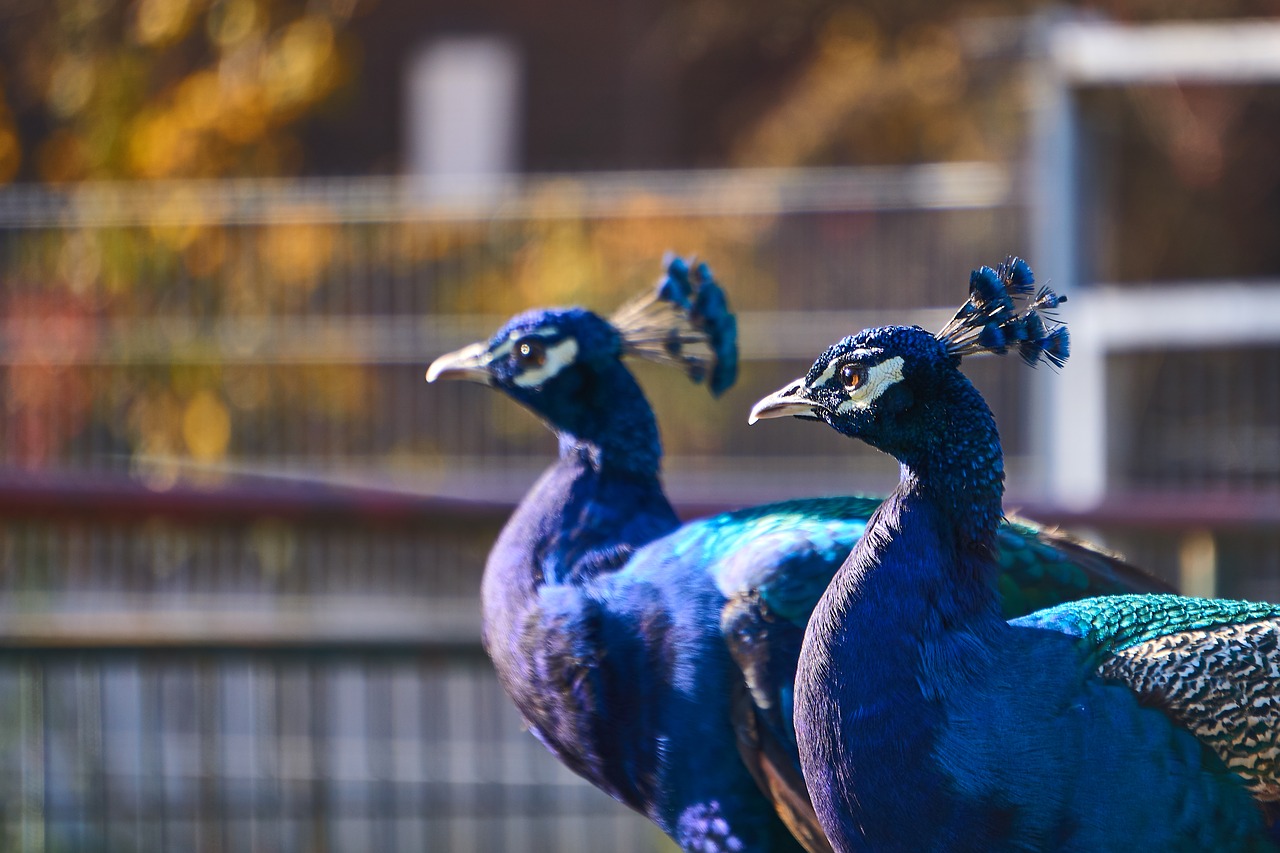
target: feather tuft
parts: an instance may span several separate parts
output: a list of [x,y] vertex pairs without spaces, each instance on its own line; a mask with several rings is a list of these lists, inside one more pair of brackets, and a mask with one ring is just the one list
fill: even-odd
[[948,353],[958,358],[981,353],[1005,354],[1012,347],[1030,366],[1045,361],[1054,367],[1062,367],[1069,355],[1069,337],[1066,327],[1052,314],[1066,299],[1045,286],[1035,291],[1035,276],[1025,260],[1010,255],[1006,260],[994,268],[984,266],[970,273],[970,296],[937,336],[945,345]]
[[1043,314],[1048,314],[1058,308],[1058,306],[1066,302],[1068,298],[1064,295],[1059,295],[1047,287],[1042,287],[1037,294],[1031,305],[1031,308]]
[[654,288],[621,307],[610,320],[621,336],[625,354],[680,367],[695,384],[706,380],[713,395],[718,396],[734,384],[737,374],[737,325],[724,294],[705,263],[691,264],[670,253],[663,261],[667,273]]
[[1069,334],[1066,326],[1059,326],[1050,332],[1045,341],[1043,351],[1044,357],[1048,359],[1052,365],[1061,368],[1069,357],[1070,351]]
[[1035,281],[1033,273],[1028,263],[1021,258],[1009,256],[1006,261],[998,266],[996,272],[1011,294],[1018,296],[1028,295],[1032,292]]

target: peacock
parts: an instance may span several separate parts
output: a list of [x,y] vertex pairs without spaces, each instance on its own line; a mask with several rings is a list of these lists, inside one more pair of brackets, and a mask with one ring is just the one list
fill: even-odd
[[[543,418],[559,438],[559,457],[524,497],[491,550],[482,583],[483,641],[504,687],[531,730],[560,761],[613,797],[647,816],[687,851],[829,851],[805,793],[791,722],[792,685],[805,622],[832,575],[862,533],[879,500],[857,497],[796,500],[731,512],[682,524],[663,492],[659,476],[661,445],[653,412],[623,359],[631,355],[674,365],[718,395],[734,382],[737,362],[736,322],[707,266],[671,257],[655,290],[644,293],[608,319],[578,307],[530,311],[512,318],[488,341],[442,356],[429,367],[427,380],[467,379],[494,387]],[[1008,523],[995,535],[1010,616],[1091,594],[1163,589],[1159,581],[1066,537],[1025,523]]]
[[1036,286],[1027,262],[1013,258],[972,272],[969,299],[939,334],[900,325],[864,330],[827,348],[804,376],[756,403],[749,420],[787,416],[819,420],[898,459],[901,482],[875,513],[812,613],[798,660],[793,715],[803,773],[820,822],[836,851],[1206,851],[1274,849],[1280,792],[1280,605],[1153,594],[1100,596],[1062,604],[1006,622],[999,600],[997,546],[1002,514],[1002,452],[993,415],[959,368],[963,356],[1015,352],[1030,364],[1062,365],[1070,350],[1066,329],[1053,318],[1062,298]]

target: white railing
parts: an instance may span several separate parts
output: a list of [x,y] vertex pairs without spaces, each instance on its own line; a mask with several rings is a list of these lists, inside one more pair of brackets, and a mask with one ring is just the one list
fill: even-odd
[[414,178],[238,179],[68,185],[51,190],[39,185],[17,185],[0,189],[0,229],[63,226],[106,227],[200,223],[234,224],[367,223],[402,221],[453,221],[576,218],[635,218],[675,212],[683,216],[727,216],[833,212],[984,209],[1009,205],[1017,198],[1012,173],[1004,164],[989,162],[956,162],[893,167],[782,169],[724,169],[511,176],[498,179],[483,195],[456,192],[447,180]]
[[1088,290],[1087,298],[1075,299],[1070,306],[1073,347],[1071,366],[1058,381],[1037,385],[1037,425],[1033,431],[1041,443],[1035,456],[1044,464],[1039,479],[1048,498],[1066,507],[1085,508],[1095,505],[1107,494],[1107,357],[1113,353],[1143,348],[1162,350],[1280,343],[1280,286],[1273,282],[1202,281],[1192,286],[1151,283],[1142,287],[1113,288],[1084,279],[1082,259],[1090,249],[1082,235],[1086,183],[1095,177],[1081,165],[1089,145],[1082,128],[1080,92],[1086,88],[1128,85],[1176,85],[1180,83],[1269,84],[1280,83],[1280,23],[1272,21],[1209,22],[1127,26],[1108,22],[1047,18],[1041,22],[1032,88],[1032,179],[1027,186],[1036,268],[1049,271],[1059,291]]

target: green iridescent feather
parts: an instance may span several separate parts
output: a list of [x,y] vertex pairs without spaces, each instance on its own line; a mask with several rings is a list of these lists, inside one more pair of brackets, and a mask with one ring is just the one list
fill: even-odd
[[1147,705],[1159,708],[1191,732],[1244,780],[1252,795],[1269,810],[1280,801],[1280,605],[1258,602],[1192,598],[1170,595],[1103,596],[1064,604],[1015,621],[1015,625],[1053,629],[1077,637],[1089,648],[1101,676],[1125,683]]
[[1018,624],[1052,629],[1086,640],[1100,656],[1107,656],[1152,639],[1181,632],[1203,630],[1223,626],[1280,618],[1280,605],[1256,602],[1193,598],[1164,594],[1104,596],[1066,603],[1032,615]]

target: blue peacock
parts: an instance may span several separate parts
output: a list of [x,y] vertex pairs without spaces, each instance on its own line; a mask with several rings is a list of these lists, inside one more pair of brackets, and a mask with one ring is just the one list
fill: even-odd
[[1159,595],[1111,595],[1067,603],[1005,622],[998,595],[999,562],[993,555],[1002,516],[1003,460],[994,418],[981,396],[958,369],[963,356],[1017,351],[1027,362],[1061,365],[1068,356],[1067,330],[1051,318],[1061,299],[1045,288],[1037,292],[1027,263],[1012,258],[972,273],[969,299],[939,334],[901,325],[865,330],[828,348],[804,376],[757,403],[751,416],[816,418],[895,457],[902,465],[899,486],[877,511],[813,612],[799,657],[793,720],[805,779],[820,821],[836,851],[1103,850],[1209,851],[1274,849],[1280,790],[1280,605]]
[[[502,683],[533,732],[561,762],[612,796],[649,817],[687,851],[799,851],[829,851],[804,790],[791,722],[792,687],[805,621],[835,571],[859,537],[878,500],[857,497],[798,500],[722,514],[681,525],[658,479],[661,447],[653,413],[623,359],[633,355],[675,365],[717,394],[732,385],[736,371],[736,322],[707,266],[670,258],[657,288],[640,296],[608,320],[582,308],[534,310],[510,319],[491,339],[443,356],[431,365],[427,380],[469,379],[497,388],[544,419],[559,437],[559,458],[525,496],[491,550],[482,585],[483,639]],[[1159,582],[1101,553],[1031,525],[1011,522],[994,535],[1004,569],[1000,582],[1010,616],[1089,594],[1162,588]]]

